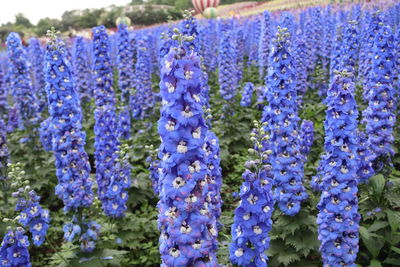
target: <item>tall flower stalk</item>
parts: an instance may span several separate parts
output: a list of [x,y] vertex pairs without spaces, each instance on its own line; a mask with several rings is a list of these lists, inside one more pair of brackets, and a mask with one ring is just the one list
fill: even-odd
[[270,147],[264,149],[271,149],[273,153],[271,161],[273,167],[272,171],[274,178],[274,184],[275,188],[274,193],[279,208],[286,214],[292,216],[298,213],[301,207],[301,202],[305,200],[308,196],[302,183],[304,158],[301,151],[298,126],[299,118],[297,115],[297,94],[295,86],[295,69],[290,47],[290,34],[287,28],[282,28],[278,26],[277,32],[273,42],[272,52],[270,56],[271,67],[266,78],[266,98],[269,105],[264,107],[263,121],[268,123],[267,129],[270,133],[271,139]]
[[251,149],[249,150],[255,154],[253,159],[246,162],[246,169],[242,176],[244,180],[240,190],[240,204],[235,211],[234,222],[231,228],[232,242],[230,245],[230,258],[231,262],[240,266],[267,266],[268,258],[265,253],[268,250],[270,241],[269,234],[272,227],[272,215],[275,203],[272,191],[272,181],[270,177],[271,166],[263,164],[272,154],[272,150],[265,150],[261,149],[264,143],[269,141],[269,136],[265,133],[264,126],[256,122],[256,128],[252,133],[251,138],[257,150]]
[[[207,175],[208,171],[206,165],[204,147],[207,128],[203,115],[201,96],[202,85],[200,80],[202,73],[200,67],[200,59],[194,54],[187,55],[184,47],[172,49],[162,60],[161,79],[160,86],[163,103],[161,110],[161,117],[158,123],[158,128],[162,143],[159,150],[159,154],[161,161],[160,166],[162,170],[159,175],[160,200],[158,204],[159,212],[159,228],[161,232],[160,243],[160,250],[163,266],[179,266],[204,265],[217,266],[216,251],[217,246],[215,238],[217,234],[217,225],[213,207],[207,197],[208,186]],[[186,36],[176,35],[181,42]]]
[[29,126],[38,122],[39,118],[39,103],[33,90],[32,82],[29,71],[26,51],[22,45],[20,37],[17,33],[12,32],[9,35],[6,42],[7,46],[9,63],[8,68],[8,77],[10,81],[10,86],[15,103],[19,113],[25,126]]
[[321,244],[320,249],[324,266],[355,266],[358,250],[358,235],[360,216],[358,212],[358,208],[357,187],[358,183],[357,174],[358,169],[357,142],[357,117],[358,113],[353,93],[354,89],[353,74],[346,71],[344,71],[336,74],[335,78],[328,92],[327,101],[328,108],[326,113],[325,128],[325,148],[326,156],[324,160],[322,178],[320,186],[322,191],[320,201],[317,207],[319,211],[317,220],[318,228],[318,238]]

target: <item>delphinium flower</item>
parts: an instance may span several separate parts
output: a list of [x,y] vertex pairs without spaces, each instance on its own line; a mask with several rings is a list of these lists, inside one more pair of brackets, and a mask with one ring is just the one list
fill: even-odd
[[9,63],[8,70],[8,74],[10,81],[10,88],[12,88],[12,94],[25,127],[37,123],[39,118],[39,103],[35,94],[32,88],[32,84],[28,66],[27,55],[22,45],[20,37],[17,33],[12,32],[8,35],[6,43],[7,45]]
[[[207,128],[203,115],[201,100],[201,95],[202,86],[200,81],[201,71],[199,58],[194,54],[187,55],[183,47],[171,49],[162,62],[160,87],[162,98],[161,117],[158,123],[158,128],[162,143],[159,150],[159,156],[161,160],[160,166],[162,170],[159,175],[160,200],[158,206],[159,210],[160,248],[162,266],[218,266],[215,252],[217,248],[215,237],[217,236],[217,226],[214,211],[207,197],[208,186],[207,175],[208,171],[206,165],[204,147]],[[186,36],[178,35],[181,42]]]
[[358,113],[353,93],[354,91],[354,76],[345,70],[335,76],[333,83],[328,91],[327,102],[328,108],[326,112],[325,129],[325,151],[327,155],[325,162],[321,186],[322,191],[319,204],[317,206],[319,213],[317,218],[318,230],[318,238],[320,242],[320,249],[324,266],[355,266],[358,250],[358,235],[360,216],[358,212],[357,186],[358,184],[357,173],[358,169],[357,142],[357,117]]
[[382,25],[381,29],[377,33],[374,41],[374,45],[372,55],[371,70],[369,74],[366,86],[368,103],[368,108],[363,113],[363,119],[366,124],[366,133],[372,149],[376,157],[384,155],[390,156],[394,153],[392,145],[394,141],[393,132],[393,128],[395,124],[396,118],[395,114],[396,102],[395,98],[396,94],[393,84],[393,79],[395,74],[394,49],[394,39],[392,31],[390,27]]
[[[292,13],[286,12],[285,12],[281,14],[281,16],[280,21],[281,25],[287,28],[290,34],[291,40],[291,42],[293,42],[293,38],[296,37],[296,30],[297,26],[296,23],[295,18]],[[272,32],[271,35],[272,37]]]
[[64,201],[64,211],[75,211],[84,207],[89,207],[93,202],[92,182],[89,177],[90,171],[90,166],[87,154],[84,149],[86,136],[82,129],[81,121],[82,117],[78,93],[74,87],[73,81],[71,64],[66,58],[66,53],[63,45],[55,38],[54,31],[49,33],[52,39],[47,46],[45,69],[46,89],[48,100],[48,107],[51,118],[51,132],[53,137],[52,148],[55,158],[56,172],[59,184],[56,187],[56,195]]
[[35,246],[41,246],[45,239],[50,221],[49,210],[43,209],[39,203],[40,198],[34,190],[33,191],[29,185],[26,184],[30,182],[24,179],[25,173],[21,168],[21,164],[17,163],[18,164],[9,164],[9,171],[8,175],[10,180],[13,181],[12,186],[13,194],[12,192],[12,197],[18,199],[14,210],[20,212],[16,219],[25,229],[28,229],[32,236],[32,241]]
[[307,56],[306,60],[307,72],[308,74],[312,74],[314,71],[315,66],[317,58],[316,55],[316,47],[314,43],[315,39],[315,34],[319,34],[315,32],[314,26],[315,26],[313,22],[311,17],[308,17],[306,21],[304,32],[303,36],[304,36],[303,40],[305,41],[306,47],[306,52]]
[[322,59],[323,39],[323,34],[322,36],[323,30],[323,20],[321,14],[321,7],[316,7],[311,9],[311,16],[313,25],[312,30],[314,31],[312,43],[312,46],[314,46],[315,52],[315,60],[320,60]]
[[259,48],[261,33],[261,28],[262,20],[261,16],[256,16],[255,19],[248,24],[249,29],[249,33],[251,33],[251,34],[247,40],[249,41],[248,65],[252,65],[254,66],[258,65],[259,55]]
[[142,34],[137,37],[137,60],[135,68],[135,87],[135,92],[131,96],[130,102],[132,113],[133,118],[138,119],[142,119],[147,116],[150,110],[154,103],[154,98],[152,90],[151,75],[151,66],[149,61],[150,55],[150,51],[148,45],[149,41],[145,35]]
[[356,65],[358,61],[359,39],[358,41],[357,21],[349,21],[346,26],[343,32],[343,39],[341,47],[341,57],[339,67],[340,71],[345,69],[350,72],[356,77],[357,72]]
[[340,67],[342,52],[341,48],[343,43],[343,27],[341,24],[337,24],[336,26],[334,42],[331,53],[330,58],[330,69],[329,73],[330,81],[331,84],[333,80],[335,75],[335,71],[338,71]]
[[240,103],[241,106],[248,107],[251,105],[254,88],[254,84],[250,82],[248,82],[244,85],[243,90],[242,97]]
[[89,54],[87,45],[86,41],[83,37],[79,36],[74,40],[72,51],[72,61],[74,80],[76,89],[78,92],[82,101],[87,102],[93,97],[93,84],[90,65],[88,55]]
[[129,146],[123,143],[115,153],[115,164],[113,174],[110,179],[108,187],[105,193],[105,200],[103,200],[103,208],[107,216],[116,218],[124,216],[124,214],[127,208],[126,204],[128,199],[128,191],[131,184],[130,175],[131,171],[131,167],[129,163],[129,158],[128,154]]
[[297,98],[300,105],[304,96],[307,90],[307,62],[306,45],[304,41],[301,36],[297,38],[296,37],[295,41],[293,53],[294,62],[296,71],[296,80]]
[[[205,154],[205,160],[208,169],[207,178],[208,187],[207,192],[207,200],[214,215],[217,222],[217,226],[221,225],[218,221],[221,215],[221,211],[222,201],[220,193],[222,185],[222,169],[220,166],[221,157],[220,159],[220,149],[219,140],[215,133],[209,130],[206,135],[204,148]],[[213,235],[214,242],[217,242],[217,236]]]
[[273,27],[270,13],[268,11],[264,11],[262,15],[261,16],[261,31],[259,39],[258,52],[258,56],[259,76],[260,80],[264,80],[266,73],[267,75],[267,70],[269,66],[269,62],[268,61],[269,59],[270,47],[272,36],[272,29]]
[[132,88],[134,76],[133,63],[133,53],[130,42],[129,38],[130,38],[128,30],[125,24],[118,25],[117,40],[117,56],[118,78],[118,84],[121,91],[121,101],[124,103],[129,100],[129,90]]
[[236,94],[237,85],[236,68],[236,59],[234,43],[234,38],[232,30],[232,21],[220,21],[219,26],[220,41],[219,46],[219,67],[218,78],[220,95],[221,95],[223,99],[228,100],[232,99]]
[[193,52],[199,53],[200,50],[198,36],[198,25],[197,21],[192,15],[190,11],[185,11],[183,15],[184,19],[180,22],[179,29],[181,33],[188,36],[192,36],[194,38],[190,41],[185,42],[184,41],[183,46],[187,53],[189,54]]
[[307,120],[303,120],[300,127],[300,150],[304,157],[306,158],[310,152],[314,139],[314,126],[312,121]]
[[1,117],[5,115],[3,114],[6,114],[9,108],[7,100],[7,92],[5,78],[3,69],[0,66],[0,115]]
[[129,110],[125,106],[124,108],[123,106],[118,115],[118,126],[117,124],[118,129],[117,130],[118,134],[118,138],[119,140],[123,139],[127,139],[126,140],[130,138],[131,122],[131,118]]
[[396,71],[398,75],[395,75],[394,79],[395,83],[395,87],[397,88],[397,95],[400,96],[400,27],[397,27],[397,28],[394,39],[395,41],[395,56],[396,62],[395,60],[396,67]]
[[160,36],[159,45],[159,53],[160,63],[164,57],[168,54],[171,47],[176,47],[177,43],[176,40],[172,39],[172,35],[174,34],[172,28],[169,26],[167,26],[161,34]]
[[26,267],[30,267],[32,266],[30,262],[30,256],[28,248],[30,244],[27,235],[26,236],[25,231],[22,227],[18,227],[15,229],[8,229],[5,235],[1,244],[0,251],[0,262],[1,266],[14,267],[19,267],[21,266]]
[[[242,25],[237,25],[236,36],[236,40],[235,51],[237,63],[236,65],[237,75],[237,79],[239,83],[241,81],[243,77],[244,65],[245,42],[244,35],[244,29]],[[210,54],[209,57],[213,57]]]
[[16,129],[21,127],[21,118],[17,104],[14,104],[13,106],[9,108],[8,113],[7,132],[12,132]]
[[[274,199],[272,191],[272,181],[269,174],[270,170],[269,165],[264,165],[264,161],[268,159],[273,151],[260,149],[256,150],[252,149],[250,151],[254,152],[255,158],[246,162],[246,169],[242,176],[244,180],[240,190],[240,204],[236,209],[234,215],[234,221],[231,227],[232,242],[230,245],[230,259],[232,263],[241,266],[267,266],[268,258],[265,253],[268,250],[270,241],[269,235],[272,225],[272,215],[274,207]],[[269,137],[265,132],[262,125],[256,124],[256,128],[252,133],[251,139],[255,144],[256,147],[261,148],[264,142],[268,141]]]
[[331,13],[331,6],[328,6],[325,10],[324,14],[323,16],[325,20],[323,26],[322,50],[321,54],[323,59],[322,63],[324,64],[324,68],[327,68],[330,61],[330,57],[332,49],[333,49],[333,45],[335,34],[336,17],[335,15]]
[[271,65],[266,80],[266,99],[269,105],[264,107],[263,122],[269,123],[267,128],[271,135],[272,162],[275,188],[274,192],[279,208],[286,214],[292,216],[298,213],[301,207],[301,202],[307,198],[307,194],[302,183],[304,159],[300,149],[300,143],[298,127],[299,118],[297,115],[297,94],[295,86],[295,73],[294,64],[290,47],[290,35],[287,28],[281,28],[279,25],[276,35],[273,41],[272,52],[270,56]]
[[7,131],[6,126],[4,120],[0,118],[0,182],[5,180],[7,177],[7,172],[6,174],[7,169],[7,165],[9,161],[9,153],[7,143]]
[[103,210],[109,217],[113,212],[112,208],[109,204],[107,193],[111,187],[112,180],[116,178],[117,174],[115,167],[116,157],[115,153],[118,149],[119,144],[118,137],[118,133],[114,91],[112,87],[112,69],[109,63],[109,56],[108,49],[109,41],[105,26],[93,27],[93,47],[94,55],[93,72],[95,80],[94,95],[96,108],[94,112],[95,118],[94,132],[95,134],[95,152],[96,178],[98,186],[98,197],[102,204]]
[[29,60],[32,66],[32,82],[35,93],[39,102],[39,111],[42,111],[46,106],[47,101],[46,96],[45,88],[44,69],[44,50],[41,46],[40,41],[36,38],[30,38],[29,43],[28,52],[29,50]]
[[357,152],[359,160],[359,166],[357,174],[359,183],[367,182],[374,174],[375,172],[372,166],[372,159],[374,158],[374,154],[372,152],[370,144],[368,139],[364,132],[360,131],[358,131],[358,147]]
[[371,71],[372,67],[372,61],[374,41],[376,35],[379,29],[382,28],[381,21],[382,23],[381,11],[378,10],[371,13],[367,13],[367,18],[366,25],[363,32],[361,40],[359,70],[359,79],[362,79],[362,84],[364,88],[364,97],[364,101],[367,101],[366,96],[368,93],[365,89],[366,89],[368,76]]
[[159,178],[159,174],[161,169],[160,166],[160,159],[158,159],[158,149],[154,149],[154,145],[149,145],[151,146],[146,146],[147,151],[148,150],[150,154],[146,159],[146,161],[149,165],[148,169],[149,171],[149,177],[152,183],[152,185],[153,191],[155,195],[159,195],[160,191]]
[[39,134],[41,142],[43,146],[46,151],[52,151],[52,132],[51,122],[52,118],[50,117],[40,123],[39,132]]
[[[64,224],[63,228],[64,234],[64,239],[68,242],[72,242],[77,236],[81,244],[80,245],[82,252],[91,252],[95,249],[96,245],[95,241],[99,238],[101,226],[95,222],[91,220],[86,221],[79,223],[75,215],[73,218],[73,222],[71,223]],[[81,225],[82,227],[84,230],[81,229]]]

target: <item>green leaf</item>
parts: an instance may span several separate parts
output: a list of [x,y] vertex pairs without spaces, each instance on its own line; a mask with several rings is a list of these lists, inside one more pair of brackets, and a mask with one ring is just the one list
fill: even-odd
[[290,253],[290,252],[286,250],[282,250],[277,256],[278,261],[285,266],[287,266],[291,263],[300,260],[300,255],[299,257],[298,253]]
[[368,231],[370,232],[374,232],[379,230],[389,225],[388,222],[384,221],[378,221],[374,223],[369,227],[368,226]]
[[369,267],[382,267],[381,263],[377,260],[371,260]]
[[376,175],[370,179],[371,184],[374,191],[377,195],[381,195],[385,185],[385,179],[382,174],[377,174],[379,175]]
[[368,229],[362,226],[361,225],[359,230],[361,237],[367,239],[367,240],[371,238],[370,237]]
[[380,251],[384,245],[386,243],[385,242],[380,235],[379,237],[378,235],[369,233],[367,229],[366,228],[361,226],[360,229],[360,233],[362,240],[364,244],[367,248],[370,253],[372,254],[373,258],[375,258],[379,255]]
[[[392,250],[400,255],[400,248],[399,248],[392,246],[391,249]],[[399,263],[400,265],[400,262]]]
[[388,221],[391,227],[392,232],[396,232],[397,230],[400,226],[400,212],[396,211],[388,210],[386,210],[387,218],[388,216]]

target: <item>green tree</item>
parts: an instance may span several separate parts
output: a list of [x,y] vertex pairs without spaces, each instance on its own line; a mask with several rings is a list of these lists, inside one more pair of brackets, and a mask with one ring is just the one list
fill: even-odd
[[15,25],[18,26],[22,26],[27,28],[31,28],[33,26],[31,22],[30,22],[28,18],[25,17],[22,13],[18,13],[17,15],[16,13],[15,20]]

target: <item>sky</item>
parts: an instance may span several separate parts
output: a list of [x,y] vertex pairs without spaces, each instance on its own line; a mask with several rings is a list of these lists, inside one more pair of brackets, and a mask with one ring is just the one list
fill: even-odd
[[56,18],[60,19],[64,11],[76,9],[95,8],[100,8],[109,6],[113,4],[118,6],[127,4],[131,2],[130,0],[0,0],[0,24],[8,22],[14,22],[16,13],[23,13],[34,25],[42,18],[48,17],[51,18]]

